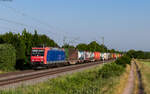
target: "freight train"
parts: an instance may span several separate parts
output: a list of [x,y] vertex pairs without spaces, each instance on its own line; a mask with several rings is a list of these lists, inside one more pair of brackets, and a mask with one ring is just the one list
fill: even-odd
[[31,58],[31,64],[33,68],[38,67],[46,67],[48,68],[53,66],[62,65],[67,65],[81,63],[96,61],[104,60],[115,59],[116,59],[122,56],[121,54],[117,53],[107,53],[97,52],[81,51],[76,50],[78,49],[66,48],[60,48],[44,47],[34,47],[33,49],[32,47]]

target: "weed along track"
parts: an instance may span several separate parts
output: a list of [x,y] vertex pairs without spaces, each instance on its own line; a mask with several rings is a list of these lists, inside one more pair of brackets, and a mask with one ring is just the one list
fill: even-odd
[[4,87],[5,86],[6,88],[7,85],[11,85],[19,83],[25,81],[32,80],[37,78],[41,78],[52,75],[57,74],[63,73],[75,70],[84,68],[100,64],[102,64],[102,62],[92,62],[94,63],[78,64],[80,65],[69,66],[61,68],[59,68],[55,70],[47,70],[39,72],[38,71],[34,73],[35,72],[31,73],[27,74],[27,72],[25,75],[17,76],[16,77],[14,76],[9,78],[3,79],[5,78],[1,79],[0,80],[0,87]]
[[139,91],[138,89],[138,94],[145,94],[144,91],[144,89],[142,81],[142,77],[141,72],[138,66],[134,60],[134,63],[136,67],[136,72],[137,72],[139,87],[138,85]]

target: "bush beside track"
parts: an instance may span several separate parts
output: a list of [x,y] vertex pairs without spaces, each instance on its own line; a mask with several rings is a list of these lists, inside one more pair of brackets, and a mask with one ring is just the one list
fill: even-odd
[[122,56],[124,57],[119,58],[113,63],[104,65],[99,71],[99,76],[100,74],[102,78],[108,78],[114,76],[120,76],[125,70],[126,65],[129,64],[130,64],[131,58],[127,56]]
[[12,45],[8,44],[0,44],[0,69],[4,71],[11,71],[15,69],[16,59],[16,51],[14,47]]
[[17,88],[18,89],[7,91],[1,91],[1,93],[10,94],[8,93],[19,94],[32,94],[30,93],[39,94],[114,94],[111,92],[114,92],[116,84],[118,81],[120,76],[125,70],[126,64],[129,64],[131,59],[126,56],[123,56],[115,61],[115,62],[109,64],[105,64],[101,67],[99,67],[89,70],[73,74],[72,75],[55,78],[43,83],[41,83],[37,85]]

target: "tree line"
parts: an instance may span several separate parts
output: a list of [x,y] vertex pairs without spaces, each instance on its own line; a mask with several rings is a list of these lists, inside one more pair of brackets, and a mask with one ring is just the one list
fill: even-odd
[[145,52],[140,50],[138,51],[131,49],[133,50],[129,50],[127,53],[127,55],[131,57],[131,58],[142,59],[150,59],[150,52]]
[[[20,35],[20,33],[18,33],[18,34],[10,32],[3,34],[0,35],[0,44],[5,44],[5,45],[0,48],[0,52],[5,49],[6,50],[6,48],[10,50],[9,48],[14,48],[13,51],[16,54],[12,56],[15,56],[16,60],[15,69],[20,69],[29,68],[30,60],[31,48],[34,47],[44,46],[53,47],[60,47],[56,42],[47,36],[43,34],[38,34],[36,29],[33,34],[28,32],[25,28]],[[118,53],[120,52],[113,49],[108,49],[105,45],[99,44],[95,41],[92,41],[92,42],[88,44],[82,43],[77,45],[76,47],[72,45],[66,44],[63,45],[62,48],[75,48],[82,51],[90,51],[95,52],[93,51],[105,52]],[[5,58],[6,57],[1,54],[0,57]],[[4,62],[4,61],[3,62],[1,58],[0,63]],[[7,44],[9,45],[5,48],[6,44]],[[8,55],[10,55],[9,53]],[[4,60],[6,59],[2,59]],[[8,54],[8,51],[7,52]],[[6,58],[7,60],[7,57]]]
[[87,51],[96,52],[94,51],[103,52],[116,53],[124,53],[119,51],[118,51],[114,49],[108,49],[105,45],[97,43],[96,41],[93,41],[88,44],[82,43],[78,44],[75,48],[73,45],[65,44],[61,47],[64,48],[74,48],[79,50],[80,51]]
[[20,35],[20,33],[16,34],[11,32],[6,33],[2,35],[0,35],[0,44],[10,44],[14,47],[16,51],[15,50],[16,54],[16,64],[15,68],[18,69],[22,69],[26,67],[28,68],[29,66],[30,58],[31,48],[33,47],[42,46],[43,44],[47,46],[54,47],[58,47],[58,44],[56,43],[51,39],[48,36],[44,35],[39,35],[35,29],[34,34],[32,34],[26,31],[28,30],[24,29]]

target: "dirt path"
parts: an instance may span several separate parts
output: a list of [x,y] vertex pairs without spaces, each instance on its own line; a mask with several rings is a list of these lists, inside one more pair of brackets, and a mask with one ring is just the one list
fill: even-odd
[[[134,87],[135,83],[135,78],[136,80],[134,73],[135,72],[136,72],[138,81],[138,94],[145,94],[143,85],[142,81],[142,77],[141,72],[137,64],[136,65],[136,61],[133,60],[131,64],[131,68],[130,73],[128,78],[128,82],[122,94],[133,94],[134,89],[135,85]],[[134,65],[136,69],[136,71],[134,71],[134,70]]]
[[122,94],[133,94],[134,85],[134,81],[135,77],[134,76],[134,66],[132,62],[131,64],[131,68],[130,73],[128,78],[128,82]]

